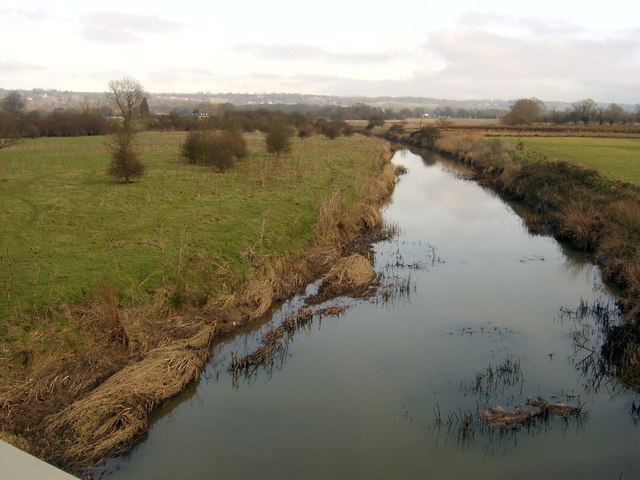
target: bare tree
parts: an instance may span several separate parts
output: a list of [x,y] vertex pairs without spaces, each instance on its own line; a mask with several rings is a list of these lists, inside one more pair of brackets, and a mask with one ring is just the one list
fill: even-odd
[[111,104],[115,111],[121,115],[122,123],[118,126],[112,146],[112,161],[108,173],[115,177],[124,178],[126,183],[131,183],[131,178],[143,176],[145,172],[145,167],[139,159],[134,144],[134,140],[136,132],[135,121],[140,115],[140,107],[145,96],[145,92],[139,81],[126,77],[120,80],[110,80],[109,85],[109,90],[106,94],[107,99]]
[[627,116],[624,108],[619,105],[615,103],[611,103],[605,111],[606,120],[611,124],[619,123],[625,121]]
[[572,114],[576,121],[582,121],[585,125],[592,121],[596,118],[598,108],[596,102],[592,99],[589,98],[572,104]]
[[15,116],[19,115],[23,110],[25,106],[25,102],[19,92],[14,90],[9,92],[0,102],[0,106],[7,112]]
[[138,81],[129,77],[118,80],[111,80],[109,83],[109,90],[106,94],[107,99],[117,113],[121,115],[125,128],[133,128],[133,121],[140,116],[140,109],[142,102],[146,95],[143,87]]

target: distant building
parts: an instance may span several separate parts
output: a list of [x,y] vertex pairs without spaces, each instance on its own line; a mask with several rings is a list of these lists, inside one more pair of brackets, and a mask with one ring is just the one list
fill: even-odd
[[200,119],[204,119],[209,118],[209,113],[207,112],[201,112],[201,111],[197,109],[192,112],[192,117]]

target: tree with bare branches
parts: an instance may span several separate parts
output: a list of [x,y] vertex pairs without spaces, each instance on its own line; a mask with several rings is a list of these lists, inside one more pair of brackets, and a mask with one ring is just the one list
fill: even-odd
[[110,80],[109,85],[109,90],[106,94],[106,98],[114,109],[121,117],[121,122],[117,126],[116,133],[112,143],[111,164],[107,172],[112,176],[125,179],[125,183],[131,183],[131,179],[144,175],[146,169],[144,165],[139,159],[134,143],[136,132],[135,122],[140,116],[140,108],[145,97],[145,90],[138,81],[128,77],[118,80]]

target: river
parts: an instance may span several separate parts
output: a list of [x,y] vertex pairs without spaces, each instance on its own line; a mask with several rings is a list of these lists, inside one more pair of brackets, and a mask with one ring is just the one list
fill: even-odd
[[[342,315],[318,318],[293,336],[284,355],[271,369],[260,368],[252,376],[232,376],[227,370],[233,352],[244,356],[258,344],[261,334],[304,303],[297,297],[275,312],[271,322],[247,330],[217,346],[199,383],[163,407],[157,415],[146,439],[130,455],[107,462],[105,480],[256,479],[537,479],[543,478],[622,479],[640,478],[639,433],[632,406],[640,404],[639,397],[593,367],[602,340],[598,320],[591,315],[577,315],[578,306],[602,306],[616,322],[611,295],[599,279],[599,271],[583,257],[548,237],[531,235],[510,206],[465,177],[459,165],[433,154],[417,155],[405,150],[396,153],[393,162],[408,167],[383,214],[388,225],[396,226],[399,234],[374,246],[376,270],[385,277],[382,283],[401,285],[405,288],[386,288],[391,294],[367,300],[339,299],[331,303],[348,307]],[[475,414],[495,404],[509,410],[535,397],[582,408],[581,414],[567,418],[550,415],[511,431],[486,425]]]

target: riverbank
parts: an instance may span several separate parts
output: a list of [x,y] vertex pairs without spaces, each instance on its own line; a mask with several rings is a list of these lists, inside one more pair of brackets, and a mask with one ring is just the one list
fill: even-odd
[[[395,181],[387,142],[358,136],[332,142],[321,138],[319,148],[310,149],[307,141],[298,141],[290,158],[274,159],[259,153],[240,167],[245,177],[199,171],[208,178],[208,189],[197,193],[196,200],[208,195],[213,199],[225,193],[226,180],[236,177],[245,200],[263,210],[263,215],[240,215],[236,221],[260,222],[250,238],[237,234],[244,242],[232,244],[232,259],[218,254],[229,245],[202,247],[209,255],[186,255],[187,242],[176,241],[178,261],[171,283],[157,287],[147,300],[123,296],[117,284],[103,283],[87,305],[57,305],[46,313],[75,329],[61,327],[55,337],[61,344],[47,353],[27,352],[21,371],[5,369],[0,397],[1,438],[67,470],[77,470],[128,450],[148,427],[148,413],[198,378],[206,362],[212,345],[241,326],[265,315],[274,303],[285,299],[325,271],[347,251],[349,243],[364,232],[381,226],[377,209],[392,191]],[[282,223],[275,212],[274,199],[283,195],[279,185],[305,191],[281,200],[290,207],[283,209]],[[207,285],[200,277],[215,277],[216,295],[201,296]],[[233,234],[234,219],[217,210],[218,222],[225,220]],[[301,239],[293,247],[289,239],[293,229]],[[307,210],[303,216],[293,212],[301,205]],[[232,270],[230,261],[239,262],[243,268]],[[141,277],[134,284],[143,285],[149,278]],[[82,339],[74,343],[70,331]],[[236,195],[234,205],[243,200]],[[316,200],[307,201],[311,192]]]
[[608,363],[610,371],[634,388],[640,388],[640,273],[640,190],[636,185],[613,180],[595,171],[564,161],[550,161],[520,146],[502,141],[486,139],[480,131],[462,132],[408,132],[397,129],[390,131],[387,138],[392,141],[421,148],[429,147],[466,164],[474,171],[477,181],[496,192],[506,199],[524,205],[531,214],[525,219],[531,232],[550,234],[576,248],[591,253],[596,264],[601,268],[603,280],[619,289],[617,299],[627,325],[607,331],[608,343],[602,347],[602,358]]

